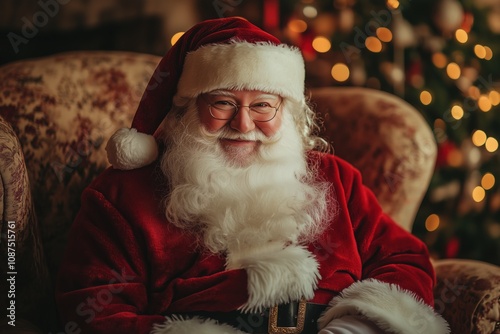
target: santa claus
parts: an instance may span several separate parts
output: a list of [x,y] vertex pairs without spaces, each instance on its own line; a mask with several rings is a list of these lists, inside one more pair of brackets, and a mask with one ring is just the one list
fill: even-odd
[[358,171],[338,157],[325,153],[326,143],[314,135],[314,115],[304,96],[304,63],[300,51],[281,42],[243,19],[228,18],[202,22],[185,33],[160,62],[156,71],[168,75],[154,76],[137,110],[131,129],[121,129],[108,141],[107,150],[112,167],[99,176],[83,193],[81,209],[73,227],[58,282],[57,299],[64,323],[88,333],[374,333],[448,333],[448,325],[432,310],[434,273],[424,244],[400,228],[381,210],[374,196],[362,183]]

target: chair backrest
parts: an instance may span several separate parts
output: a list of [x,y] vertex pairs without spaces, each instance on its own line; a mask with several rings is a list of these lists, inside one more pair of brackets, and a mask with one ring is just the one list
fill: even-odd
[[425,120],[417,110],[399,97],[383,92],[361,87],[329,87],[311,90],[311,98],[314,108],[324,121],[322,135],[331,142],[335,154],[351,163],[361,171],[364,182],[375,194],[384,210],[399,224],[407,230],[411,231],[415,216],[427,189],[435,166],[437,148],[433,133]]

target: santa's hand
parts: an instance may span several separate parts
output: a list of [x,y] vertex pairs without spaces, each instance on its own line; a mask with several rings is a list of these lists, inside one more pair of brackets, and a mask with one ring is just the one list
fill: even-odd
[[367,320],[360,317],[352,316],[348,315],[341,318],[335,319],[330,322],[325,328],[321,329],[318,334],[383,334],[384,332],[371,322]]

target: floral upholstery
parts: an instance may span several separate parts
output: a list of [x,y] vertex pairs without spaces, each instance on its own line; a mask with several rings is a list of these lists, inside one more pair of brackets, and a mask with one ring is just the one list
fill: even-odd
[[[2,218],[2,233],[6,233],[8,219],[16,222],[18,266],[18,316],[34,323],[45,331],[54,329],[54,311],[50,299],[50,291],[65,244],[66,234],[78,209],[82,189],[107,165],[104,148],[105,141],[118,128],[129,125],[150,77],[160,57],[122,52],[73,52],[9,64],[0,68],[0,214]],[[403,101],[388,94],[360,88],[325,88],[312,90],[313,102],[325,120],[323,129],[328,140],[332,141],[335,153],[356,165],[361,170],[366,183],[373,189],[385,210],[410,231],[413,219],[432,172],[436,151],[432,135],[421,116]],[[456,302],[435,309],[459,325],[467,319],[470,330],[456,333],[491,333],[491,324],[498,320],[498,284],[499,268],[494,266],[487,271],[474,261],[463,271],[457,271],[461,264],[453,260],[447,266],[436,263],[439,283],[435,291],[437,306],[451,278],[464,277],[464,289],[479,290],[478,286],[484,287],[479,294],[460,293]],[[455,307],[465,311],[458,319]],[[4,249],[0,248],[2,259],[6,258]],[[32,316],[41,312],[44,316]]]

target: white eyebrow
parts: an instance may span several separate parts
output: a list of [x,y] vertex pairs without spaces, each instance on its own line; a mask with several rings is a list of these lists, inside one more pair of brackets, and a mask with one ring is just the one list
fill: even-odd
[[[234,93],[230,91],[224,90],[216,90],[206,93],[209,95],[217,96],[216,95],[220,96],[224,96],[231,97],[236,99],[236,97]],[[257,99],[277,99],[280,97],[277,95],[265,93],[263,93],[254,98]]]
[[225,90],[216,90],[209,92],[206,94],[216,96],[214,95],[222,96],[226,96],[235,98],[234,92],[233,94],[232,92]]

